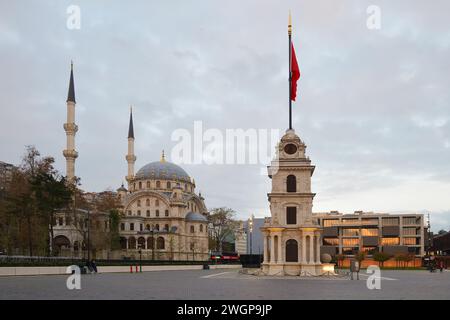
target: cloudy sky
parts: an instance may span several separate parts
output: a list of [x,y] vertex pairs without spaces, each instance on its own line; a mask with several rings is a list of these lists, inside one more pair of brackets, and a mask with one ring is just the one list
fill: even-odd
[[[76,174],[81,177],[84,190],[93,191],[118,188],[124,179],[127,168],[125,160],[129,105],[134,105],[137,169],[149,162],[158,160],[162,149],[169,154],[176,143],[170,139],[173,131],[180,128],[193,131],[194,121],[202,121],[203,129],[278,129],[282,132],[287,128],[287,16],[290,8],[293,16],[294,42],[302,74],[299,84],[299,99],[294,105],[294,128],[308,146],[307,152],[316,167],[313,179],[314,211],[338,210],[345,213],[360,210],[383,212],[431,212],[433,230],[450,229],[450,34],[447,15],[450,9],[448,0],[422,1],[343,0],[289,1],[248,0],[244,1],[13,1],[0,0],[0,160],[18,165],[24,152],[24,146],[33,144],[45,155],[55,156],[57,168],[64,172],[65,133],[62,126],[65,121],[70,59],[74,60],[78,126]],[[264,165],[193,165],[182,165],[195,180],[209,207],[226,206],[235,209],[240,217],[269,215],[266,193],[270,191],[270,179],[260,173]],[[381,11],[381,30],[367,29],[367,7],[377,4]],[[67,7],[78,4],[81,15],[80,29],[69,29]]]

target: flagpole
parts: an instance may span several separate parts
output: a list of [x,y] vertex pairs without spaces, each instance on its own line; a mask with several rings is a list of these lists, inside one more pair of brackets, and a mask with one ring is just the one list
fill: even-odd
[[292,56],[291,58],[292,50],[291,37],[292,31],[291,14],[289,10],[288,34],[289,46],[289,95],[289,129],[292,129],[292,99],[291,101],[292,94],[291,89],[292,91],[292,79],[291,64]]

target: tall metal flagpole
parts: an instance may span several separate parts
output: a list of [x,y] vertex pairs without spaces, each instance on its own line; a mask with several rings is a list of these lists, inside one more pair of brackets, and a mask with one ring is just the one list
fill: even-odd
[[291,93],[292,87],[291,85],[292,81],[291,61],[292,60],[291,56],[292,52],[291,45],[292,25],[291,20],[291,14],[289,10],[288,32],[289,48],[289,129],[292,129],[292,102],[291,97],[292,91]]

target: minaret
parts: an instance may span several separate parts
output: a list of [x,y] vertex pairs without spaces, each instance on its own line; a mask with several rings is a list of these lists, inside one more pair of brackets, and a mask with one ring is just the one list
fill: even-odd
[[78,127],[75,123],[75,105],[76,105],[74,84],[73,73],[73,62],[71,62],[71,67],[70,80],[68,92],[67,103],[67,121],[64,125],[64,129],[66,133],[67,140],[66,144],[66,148],[63,152],[63,154],[66,159],[66,177],[68,181],[73,181],[75,177],[75,161],[78,156],[78,153],[75,149],[75,137]]
[[130,190],[130,184],[131,182],[134,178],[134,164],[136,160],[136,156],[134,154],[134,134],[133,123],[132,112],[132,108],[130,105],[130,118],[129,122],[128,139],[128,154],[126,155],[126,159],[128,163],[128,174],[126,177],[126,179],[129,185],[128,190]]

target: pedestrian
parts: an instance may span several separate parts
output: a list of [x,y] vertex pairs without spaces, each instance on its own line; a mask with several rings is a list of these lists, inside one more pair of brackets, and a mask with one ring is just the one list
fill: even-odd
[[95,260],[92,260],[91,264],[93,269],[95,273],[98,273],[96,264]]
[[444,261],[442,260],[440,260],[439,265],[440,271],[442,274],[444,267]]

